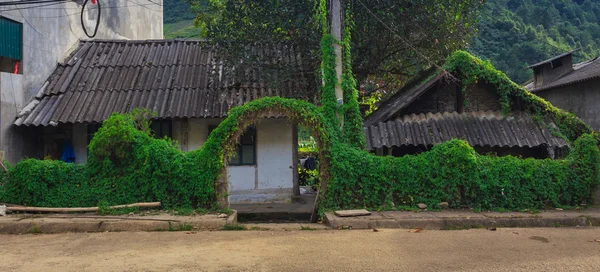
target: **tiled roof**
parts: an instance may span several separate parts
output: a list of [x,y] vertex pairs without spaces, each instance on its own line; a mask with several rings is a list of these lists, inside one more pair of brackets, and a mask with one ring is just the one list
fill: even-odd
[[157,112],[159,118],[224,117],[229,109],[260,97],[276,96],[305,99],[314,103],[317,83],[313,69],[291,45],[273,44],[248,46],[248,54],[257,61],[231,64],[224,60],[222,50],[204,41],[192,40],[151,40],[139,41],[117,40],[80,41],[79,46],[63,63],[59,64],[35,97],[17,116],[16,125],[56,125],[62,123],[78,123],[101,122],[113,112],[128,112],[135,108],[146,108]]
[[561,148],[569,146],[563,139],[552,135],[547,127],[532,120],[528,114],[521,112],[506,118],[499,112],[489,112],[445,113],[409,115],[383,123],[379,123],[363,129],[366,137],[369,151],[382,147],[419,146],[417,145],[429,146],[453,139],[464,139],[472,146],[491,147],[535,147],[544,145],[551,147]]
[[534,93],[555,88],[573,84],[593,79],[600,78],[600,58],[595,58],[595,59],[573,65],[573,71],[570,72],[543,86],[539,88],[535,88],[533,83],[526,85],[527,89]]

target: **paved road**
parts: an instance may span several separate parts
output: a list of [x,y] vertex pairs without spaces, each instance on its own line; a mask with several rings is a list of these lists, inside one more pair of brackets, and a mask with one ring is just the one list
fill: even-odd
[[248,271],[579,271],[600,271],[600,242],[592,242],[600,237],[600,228],[575,229],[571,228],[553,228],[549,229],[500,229],[496,231],[482,230],[428,231],[413,233],[403,230],[392,230],[386,229],[375,232],[369,230],[267,231],[206,232],[114,233],[0,236],[0,271]]

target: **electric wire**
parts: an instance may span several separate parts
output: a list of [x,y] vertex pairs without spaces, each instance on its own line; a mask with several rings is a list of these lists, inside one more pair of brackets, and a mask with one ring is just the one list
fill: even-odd
[[93,34],[90,35],[88,32],[84,22],[84,11],[87,4],[89,0],[85,0],[82,6],[80,17],[80,20],[82,28],[85,34],[90,38],[94,38],[96,35],[100,24],[101,16],[101,7],[100,0],[97,0],[96,4],[98,5],[98,14],[96,22],[96,26],[95,26]]
[[28,1],[14,1],[4,2],[0,2],[0,6],[7,6],[26,5],[40,4],[51,3],[58,3],[67,2],[67,0],[32,0]]
[[393,29],[382,20],[365,5],[362,0],[358,0],[358,1],[367,11],[370,15],[371,15],[387,29],[398,38],[405,44],[413,51],[431,65],[436,67],[442,71],[446,72],[447,75],[454,79],[458,81],[459,80],[455,77],[444,68],[436,63],[432,61],[431,61],[429,57],[422,53],[411,43],[400,35]]
[[20,13],[23,18],[24,22],[35,32],[39,35],[51,42],[61,45],[65,46],[69,46],[68,44],[64,44],[59,42],[56,40],[51,39],[36,29],[27,19],[24,15],[20,9],[19,11]]

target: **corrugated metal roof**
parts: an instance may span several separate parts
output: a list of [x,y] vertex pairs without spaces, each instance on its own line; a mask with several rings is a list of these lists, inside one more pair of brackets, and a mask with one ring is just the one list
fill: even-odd
[[123,113],[142,107],[156,111],[159,118],[224,117],[229,109],[261,97],[274,96],[305,99],[314,103],[317,83],[312,69],[292,45],[274,44],[248,46],[248,51],[258,62],[229,63],[222,57],[224,52],[217,47],[206,42],[194,40],[165,40],[143,41],[109,40],[81,41],[79,46],[52,74],[34,99],[18,115],[15,125],[55,125],[61,123],[101,122],[113,112]]
[[464,139],[472,146],[491,147],[535,147],[543,145],[561,148],[569,146],[563,139],[552,135],[547,127],[532,120],[528,114],[521,112],[505,118],[501,112],[486,111],[488,112],[450,113],[433,113],[414,115],[409,115],[393,120],[363,128],[367,141],[368,149],[372,151],[376,148],[387,147],[417,146],[418,145],[429,146],[445,142],[452,139]]
[[600,58],[595,58],[595,59],[573,65],[573,71],[570,72],[543,86],[539,88],[534,88],[534,84],[533,82],[525,86],[533,93],[556,88],[582,82],[593,79],[600,78]]

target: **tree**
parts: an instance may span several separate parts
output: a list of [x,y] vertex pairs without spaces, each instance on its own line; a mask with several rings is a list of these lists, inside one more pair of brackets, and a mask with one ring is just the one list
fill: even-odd
[[[477,10],[482,6],[482,0],[411,0],[407,1],[387,0],[344,0],[346,8],[354,18],[355,28],[352,37],[352,65],[359,84],[364,83],[367,78],[374,76],[378,78],[393,76],[402,78],[409,77],[425,68],[441,62],[450,53],[465,46],[476,31]],[[204,26],[207,31],[207,38],[230,48],[229,52],[244,52],[236,49],[253,42],[288,42],[301,48],[305,56],[311,60],[316,70],[319,64],[319,43],[321,36],[319,25],[314,16],[316,1],[302,0],[189,0],[197,14],[196,24]],[[236,60],[244,56],[232,55]]]

